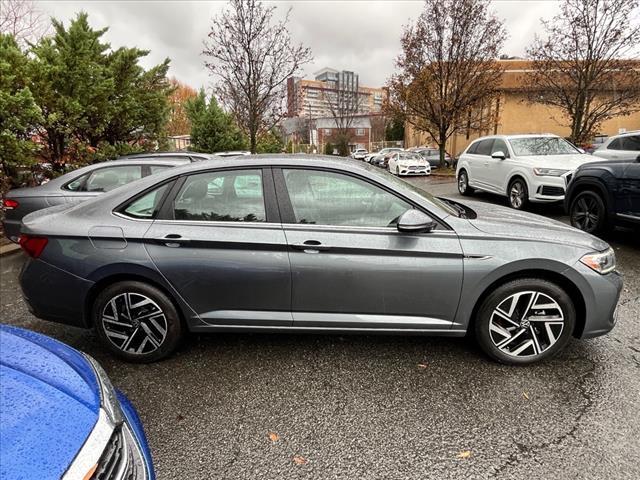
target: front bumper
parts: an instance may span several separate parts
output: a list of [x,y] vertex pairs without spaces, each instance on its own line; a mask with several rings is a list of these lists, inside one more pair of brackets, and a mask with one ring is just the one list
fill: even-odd
[[612,330],[616,323],[616,309],[623,287],[623,278],[616,270],[603,276],[578,261],[571,270],[564,273],[580,288],[585,305],[584,327],[581,332],[577,332],[578,338],[591,338],[603,335]]
[[563,202],[565,197],[567,186],[574,172],[569,172],[560,177],[544,176],[534,176],[531,186],[530,196],[529,200],[533,202],[546,203]]
[[430,166],[425,166],[420,165],[416,166],[399,166],[399,175],[430,175],[431,171]]

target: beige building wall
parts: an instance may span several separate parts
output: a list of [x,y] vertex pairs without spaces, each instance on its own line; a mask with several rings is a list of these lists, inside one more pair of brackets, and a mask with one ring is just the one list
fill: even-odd
[[[450,139],[447,145],[448,152],[458,156],[475,138],[487,135],[502,134],[550,133],[565,137],[570,135],[569,121],[564,116],[560,109],[540,104],[528,102],[522,89],[523,78],[530,69],[529,62],[520,60],[504,61],[506,69],[503,78],[503,90],[498,100],[491,105],[492,113],[498,112],[491,128],[481,132],[463,132]],[[630,115],[617,117],[605,122],[601,127],[599,133],[611,136],[620,133],[623,129],[627,131],[640,130],[640,112]],[[405,143],[407,147],[429,145],[435,145],[430,136],[422,132],[417,132],[408,122],[405,126]]]

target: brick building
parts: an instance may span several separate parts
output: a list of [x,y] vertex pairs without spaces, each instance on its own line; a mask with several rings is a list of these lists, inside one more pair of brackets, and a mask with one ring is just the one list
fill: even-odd
[[[556,108],[541,104],[533,104],[527,101],[527,97],[524,85],[526,76],[531,70],[531,62],[524,60],[501,60],[505,67],[499,96],[491,103],[485,106],[484,110],[488,116],[492,117],[491,127],[485,131],[477,132],[471,131],[463,132],[452,137],[447,144],[447,151],[456,155],[460,153],[475,139],[481,136],[496,134],[551,133],[565,137],[570,134],[570,128],[566,126],[567,120],[563,119],[562,112]],[[640,129],[640,112],[627,116],[617,117],[605,122],[602,126],[602,134],[613,135],[620,132]],[[433,144],[432,139],[425,133],[416,131],[408,122],[405,126],[405,143],[407,147]]]

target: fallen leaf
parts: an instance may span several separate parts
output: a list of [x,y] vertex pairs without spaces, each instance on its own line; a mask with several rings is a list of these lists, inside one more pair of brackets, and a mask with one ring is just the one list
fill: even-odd
[[525,398],[527,400],[531,399],[530,398],[527,392],[523,392],[522,394],[523,398]]
[[426,364],[418,364],[418,366],[417,364],[418,368],[423,369],[425,369],[429,366]]
[[465,459],[469,458],[471,455],[471,451],[467,450],[465,451],[463,451],[458,454],[458,458]]
[[180,414],[178,414],[176,418],[177,421],[181,421],[184,420],[184,416]]
[[293,458],[294,463],[298,465],[303,465],[307,463],[307,460],[303,457],[299,455],[295,455]]
[[269,439],[273,442],[277,442],[279,440],[279,436],[277,433],[271,432],[268,435]]

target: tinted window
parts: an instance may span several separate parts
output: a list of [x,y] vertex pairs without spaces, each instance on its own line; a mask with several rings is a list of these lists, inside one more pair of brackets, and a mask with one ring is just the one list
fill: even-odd
[[285,180],[293,208],[296,223],[327,225],[385,227],[392,225],[402,213],[412,208],[409,204],[384,190],[360,179],[337,173],[306,170],[284,170]]
[[477,148],[480,142],[474,142],[468,149],[466,153],[473,154],[475,154],[477,150]]
[[121,211],[126,215],[136,218],[150,219],[155,218],[160,207],[160,202],[164,194],[169,187],[170,184],[166,184],[140,197],[132,202]]
[[640,136],[635,135],[633,136],[623,137],[623,144],[624,150],[633,151],[640,151]]
[[499,139],[495,139],[492,146],[491,152],[492,156],[495,152],[501,151],[506,157],[510,157],[509,156],[508,150],[506,144],[503,140]]
[[484,155],[489,156],[491,153],[494,140],[492,139],[487,139],[479,142],[477,149],[475,153],[479,155]]
[[99,192],[107,192],[121,186],[132,182],[141,178],[141,166],[137,165],[129,165],[127,166],[108,167],[96,170],[89,174],[86,182],[76,191]]
[[612,142],[608,145],[607,149],[612,150],[622,150],[622,140],[623,139],[619,138],[611,141]]
[[235,171],[209,172],[189,176],[184,183],[174,201],[174,219],[181,220],[221,221],[234,222],[266,222],[266,216],[262,185],[262,175],[260,170],[239,170]]

